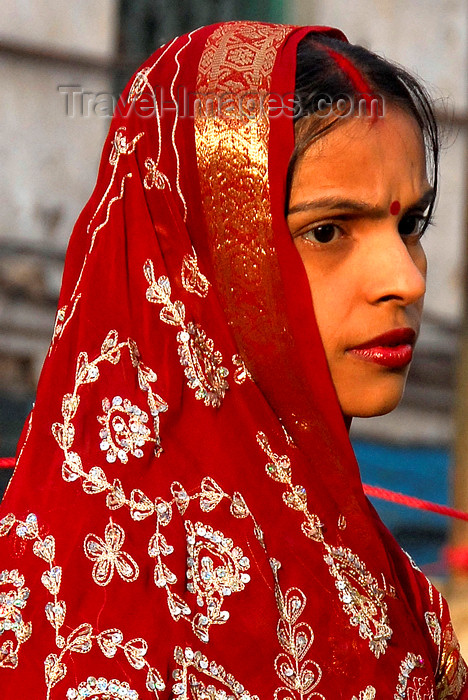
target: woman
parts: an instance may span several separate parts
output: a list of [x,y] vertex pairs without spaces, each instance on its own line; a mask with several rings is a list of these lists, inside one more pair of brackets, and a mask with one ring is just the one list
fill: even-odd
[[[358,115],[325,89],[341,81],[345,94],[370,108],[384,62],[346,43],[340,32],[240,22],[202,28],[169,43],[153,55],[132,80],[112,124],[94,193],[82,214],[71,239],[53,340],[40,382],[37,404],[22,439],[16,472],[3,506],[2,535],[2,698],[311,698],[467,698],[467,675],[443,599],[398,547],[364,496],[346,427],[353,415],[372,415],[391,410],[400,398],[419,324],[424,290],[425,260],[419,239],[432,207],[434,178],[426,173],[424,138],[433,137],[427,154],[437,155],[430,110],[418,89],[384,88],[384,110]],[[312,106],[300,97],[300,110],[312,113],[293,122],[296,52],[299,48],[298,93],[311,91],[301,83],[302,63],[315,65],[322,102]],[[347,56],[360,51],[358,63]]]

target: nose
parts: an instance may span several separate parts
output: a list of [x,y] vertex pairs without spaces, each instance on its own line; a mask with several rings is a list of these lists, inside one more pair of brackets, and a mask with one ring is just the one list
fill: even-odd
[[367,286],[368,301],[373,304],[394,301],[403,306],[414,304],[423,299],[426,289],[426,257],[420,242],[408,239],[405,241],[394,227],[388,226],[378,232],[378,235],[369,237],[369,245],[366,249],[365,262],[362,269],[367,278]]

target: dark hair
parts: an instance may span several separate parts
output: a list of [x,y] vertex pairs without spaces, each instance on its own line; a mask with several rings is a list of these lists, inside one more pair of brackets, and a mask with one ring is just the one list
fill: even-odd
[[[339,99],[347,98],[360,105],[364,95],[365,106],[372,108],[372,99],[379,109],[386,103],[399,107],[415,119],[421,130],[425,146],[426,158],[431,184],[436,194],[438,185],[440,137],[432,100],[427,91],[419,81],[404,68],[381,57],[361,46],[348,43],[323,33],[310,33],[298,44],[295,90],[295,117],[296,143],[289,165],[287,176],[287,187],[288,199],[295,165],[312,141],[338,125],[343,116],[337,115],[324,117],[320,109],[320,100],[325,96],[335,105]],[[435,203],[435,195],[425,218],[429,222]],[[315,113],[316,119],[306,119]]]

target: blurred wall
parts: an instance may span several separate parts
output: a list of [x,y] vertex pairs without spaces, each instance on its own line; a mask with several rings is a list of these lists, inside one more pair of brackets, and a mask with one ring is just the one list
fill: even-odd
[[12,445],[8,433],[8,421],[16,411],[23,420],[25,396],[33,395],[38,374],[51,337],[65,248],[76,217],[92,190],[100,152],[109,121],[96,116],[91,108],[85,116],[83,95],[77,94],[72,100],[68,86],[76,86],[75,91],[109,92],[111,88],[111,59],[114,53],[116,20],[114,0],[62,0],[52,3],[48,0],[3,0],[0,17],[0,120],[2,127],[0,154],[3,175],[0,179],[0,390],[0,454],[11,453]]

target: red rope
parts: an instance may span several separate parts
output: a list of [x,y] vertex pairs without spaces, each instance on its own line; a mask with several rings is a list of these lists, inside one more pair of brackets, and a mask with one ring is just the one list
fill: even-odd
[[413,508],[434,512],[443,515],[463,520],[468,521],[468,513],[446,506],[403,494],[379,487],[363,484],[364,491],[366,495],[401,504]]
[[15,465],[15,458],[0,458],[0,469],[5,468],[13,468]]
[[[468,521],[468,513],[446,506],[434,503],[379,487],[363,484],[364,492],[369,496],[396,503],[409,507],[434,512],[446,516],[463,520]],[[11,468],[15,466],[15,458],[0,458],[0,469],[5,468]]]

